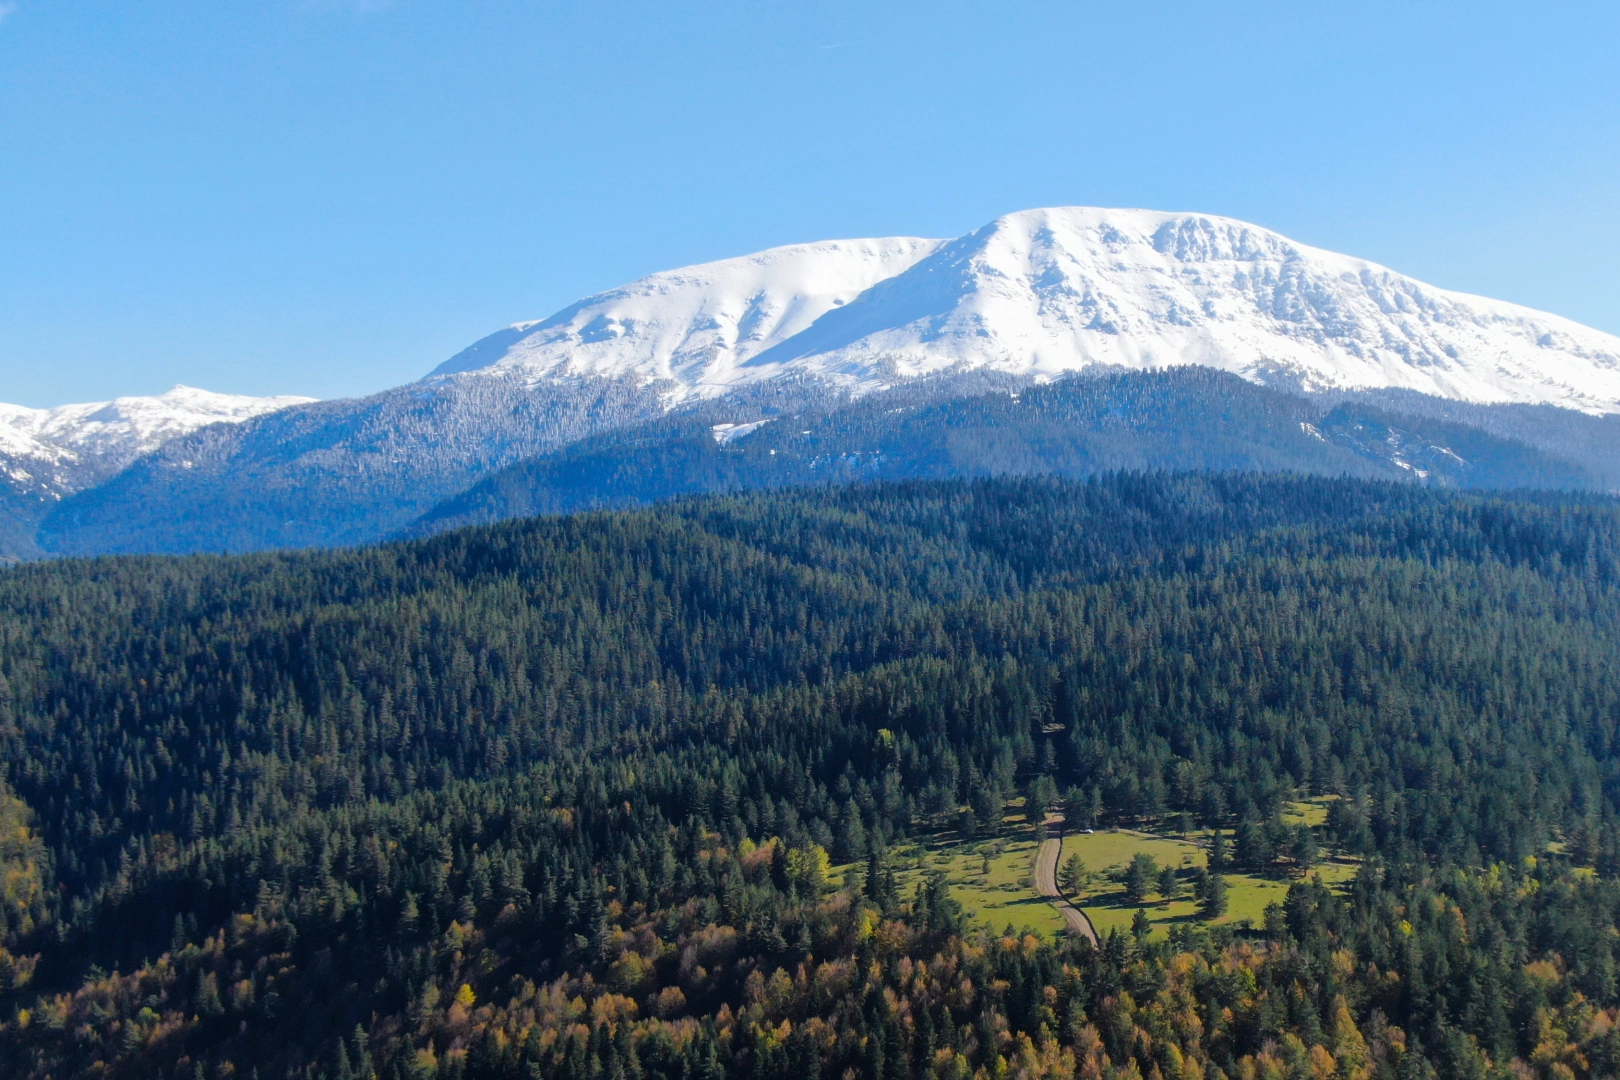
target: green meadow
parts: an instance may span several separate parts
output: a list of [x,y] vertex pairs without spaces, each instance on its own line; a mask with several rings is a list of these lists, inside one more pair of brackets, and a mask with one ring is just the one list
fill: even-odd
[[[970,920],[998,931],[1010,925],[1019,933],[1060,934],[1064,927],[1062,916],[1033,889],[1033,869],[1038,843],[1031,828],[1019,821],[1018,827],[996,837],[970,841],[951,840],[907,845],[890,853],[902,895],[910,896],[927,873],[942,872],[950,883],[952,897],[960,903]],[[834,867],[833,882],[841,885],[850,866]]]
[[[1205,920],[1193,895],[1191,870],[1206,865],[1205,833],[1147,832],[1127,829],[1065,834],[1059,864],[1078,853],[1090,874],[1089,884],[1076,899],[1102,936],[1113,929],[1128,932],[1139,907],[1146,912],[1155,933],[1161,934],[1177,923],[1195,922],[1260,927],[1267,905],[1282,902],[1293,879],[1285,875],[1260,876],[1229,869],[1223,874],[1227,887],[1227,912],[1216,920]],[[1017,932],[1050,935],[1063,932],[1063,917],[1033,889],[1033,867],[1039,840],[1016,802],[997,836],[966,840],[934,837],[895,849],[889,854],[903,894],[910,895],[927,872],[943,872],[955,897],[972,920],[995,931],[1011,925]],[[1177,894],[1167,898],[1152,890],[1142,905],[1130,904],[1117,878],[1138,852],[1150,855],[1159,867],[1170,866],[1179,871]],[[1326,798],[1291,803],[1282,814],[1287,823],[1320,826],[1326,818]],[[1342,884],[1353,877],[1358,866],[1350,860],[1326,859],[1311,871],[1330,884]],[[833,867],[833,883],[842,886],[852,866]]]
[[[1151,891],[1142,907],[1157,932],[1180,922],[1203,921],[1187,870],[1207,865],[1206,852],[1201,844],[1171,835],[1158,835],[1120,829],[1065,836],[1059,863],[1078,853],[1091,874],[1091,883],[1077,900],[1102,936],[1114,928],[1128,931],[1139,906],[1128,903],[1123,886],[1112,879],[1139,851],[1151,855],[1159,866],[1169,865],[1181,872],[1177,896],[1168,898]],[[1227,887],[1227,912],[1212,923],[1262,925],[1266,906],[1283,901],[1292,879],[1284,876],[1257,876],[1229,869],[1223,874]],[[1341,883],[1353,877],[1357,869],[1353,863],[1328,860],[1313,869],[1328,883]]]

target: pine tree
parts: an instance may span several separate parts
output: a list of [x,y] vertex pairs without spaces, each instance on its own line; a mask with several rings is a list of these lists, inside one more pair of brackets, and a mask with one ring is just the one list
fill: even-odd
[[1071,896],[1078,895],[1086,885],[1089,875],[1086,865],[1078,853],[1073,853],[1065,860],[1058,873],[1058,884],[1065,894]]
[[1157,874],[1157,866],[1152,856],[1144,852],[1137,852],[1132,858],[1126,869],[1124,883],[1127,902],[1134,905],[1139,905],[1143,903],[1150,887]]
[[1211,873],[1204,884],[1203,897],[1201,908],[1203,916],[1208,919],[1215,919],[1225,914],[1227,907],[1227,886],[1221,874]]

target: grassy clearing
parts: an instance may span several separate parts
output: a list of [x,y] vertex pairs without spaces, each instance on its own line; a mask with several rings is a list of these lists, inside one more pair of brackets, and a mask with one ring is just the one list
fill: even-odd
[[1326,795],[1287,804],[1284,808],[1281,816],[1285,823],[1291,825],[1305,824],[1315,828],[1321,827],[1326,822],[1329,804],[1337,800],[1338,796]]
[[[1031,828],[1012,836],[992,841],[941,844],[925,856],[927,869],[943,871],[952,885],[952,894],[971,918],[997,931],[1010,924],[1020,931],[1059,934],[1065,925],[1057,911],[1033,890],[1033,870],[1038,843]],[[914,878],[902,878],[910,889],[923,873],[919,870]]]
[[[1064,920],[1033,888],[1033,866],[1038,845],[1032,830],[1025,826],[1008,835],[969,842],[932,840],[926,845],[909,845],[890,852],[901,894],[910,897],[927,872],[943,872],[951,885],[951,894],[971,920],[998,932],[1010,923],[1017,931],[1054,935],[1063,932]],[[850,866],[835,866],[832,874],[835,884],[842,885]]]
[[[1188,870],[1208,864],[1202,845],[1170,834],[1151,834],[1127,830],[1108,830],[1095,833],[1065,836],[1060,862],[1078,853],[1093,876],[1092,883],[1078,901],[1101,935],[1112,929],[1129,930],[1138,907],[1127,902],[1124,887],[1110,879],[1140,851],[1151,855],[1159,866],[1170,865],[1183,872],[1177,897],[1167,900],[1154,891],[1143,906],[1156,931],[1167,931],[1174,923],[1200,921],[1199,904],[1193,899]],[[1266,906],[1284,900],[1291,880],[1285,877],[1262,877],[1229,870],[1224,875],[1228,890],[1227,912],[1214,923],[1262,925]],[[1322,863],[1316,870],[1328,884],[1341,883],[1353,877],[1357,869],[1354,863],[1331,861]],[[1301,818],[1319,808],[1305,805]]]
[[[996,932],[1010,924],[1018,931],[1054,935],[1064,930],[1060,914],[1033,891],[1033,865],[1038,843],[1033,829],[1015,803],[998,836],[969,841],[935,837],[891,851],[890,856],[903,895],[911,895],[927,872],[942,871],[970,919]],[[1138,908],[1126,902],[1124,887],[1110,879],[1139,852],[1147,852],[1159,866],[1170,865],[1183,873],[1178,894],[1170,901],[1152,891],[1144,907],[1156,933],[1163,933],[1178,922],[1203,921],[1191,891],[1190,870],[1207,864],[1200,831],[1183,836],[1167,831],[1152,833],[1123,829],[1066,835],[1059,863],[1078,852],[1092,875],[1092,882],[1078,901],[1103,936],[1113,927],[1127,932]],[[1266,906],[1283,901],[1291,880],[1285,877],[1261,877],[1229,870],[1224,876],[1228,887],[1228,911],[1215,923],[1262,925]],[[1328,796],[1289,804],[1282,815],[1289,824],[1319,826],[1326,820]],[[1316,870],[1328,884],[1344,883],[1354,876],[1357,868],[1353,862],[1325,861]],[[842,886],[851,865],[834,866],[832,884]]]

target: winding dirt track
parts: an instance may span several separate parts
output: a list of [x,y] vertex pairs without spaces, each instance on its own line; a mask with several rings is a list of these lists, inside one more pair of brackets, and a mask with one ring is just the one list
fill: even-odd
[[[1095,945],[1100,945],[1098,936],[1089,918],[1084,911],[1063,896],[1057,885],[1056,872],[1062,850],[1062,839],[1060,835],[1041,842],[1037,853],[1034,877],[1036,891],[1043,896],[1062,914],[1070,931],[1085,936]],[[1057,819],[1060,828],[1062,819]]]

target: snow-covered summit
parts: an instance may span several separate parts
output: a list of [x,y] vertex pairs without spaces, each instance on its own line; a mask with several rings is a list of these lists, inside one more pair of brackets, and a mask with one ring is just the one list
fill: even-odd
[[1299,244],[1266,229],[1222,217],[1137,210],[1057,208],[1012,213],[956,240],[884,239],[810,243],[658,274],[579,302],[541,322],[517,324],[486,338],[433,373],[518,369],[537,378],[592,374],[669,381],[671,399],[716,395],[744,384],[799,371],[864,391],[951,367],[985,367],[1043,378],[1102,364],[1138,368],[1199,364],[1234,372],[1255,381],[1315,389],[1393,386],[1466,401],[1546,403],[1592,412],[1620,412],[1620,338],[1533,309],[1429,286],[1373,263]]
[[0,456],[13,484],[36,483],[59,494],[76,486],[73,479],[87,469],[100,476],[112,472],[170,439],[215,423],[240,421],[313,399],[293,396],[259,397],[214,393],[181,385],[157,396],[123,397],[106,402],[71,404],[43,410],[0,403]]

